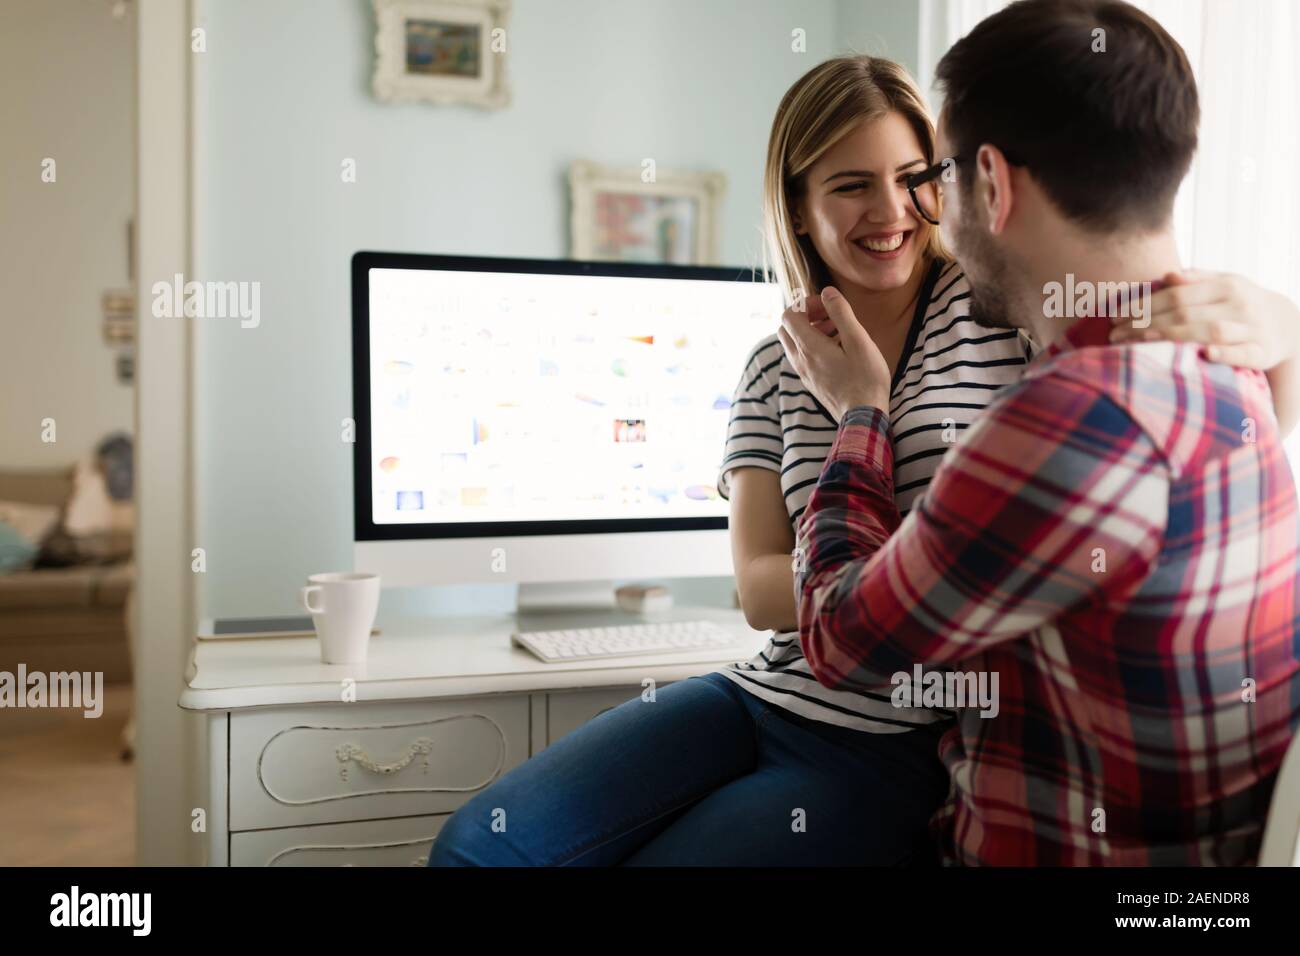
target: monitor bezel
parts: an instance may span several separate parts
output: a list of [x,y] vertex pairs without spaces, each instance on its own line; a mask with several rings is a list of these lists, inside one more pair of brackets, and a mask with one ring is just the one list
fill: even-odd
[[[355,542],[556,535],[725,530],[728,526],[726,516],[714,517],[579,519],[544,521],[426,522],[375,524],[372,512],[369,317],[369,276],[371,269],[390,269],[684,279],[690,280],[772,282],[761,270],[736,267],[652,264],[361,251],[351,257],[352,317],[352,400],[355,431],[352,460],[353,482],[354,537]],[[738,369],[744,356],[737,356]]]

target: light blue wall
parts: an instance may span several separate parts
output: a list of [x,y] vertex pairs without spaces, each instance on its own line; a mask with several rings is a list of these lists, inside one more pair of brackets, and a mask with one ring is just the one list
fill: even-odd
[[919,0],[839,0],[836,5],[837,17],[837,44],[841,50],[887,57],[904,65],[913,76],[917,75],[919,47]]
[[[308,573],[351,566],[351,447],[340,440],[340,420],[350,413],[349,258],[358,248],[558,258],[567,254],[567,166],[577,157],[630,166],[652,156],[662,168],[723,169],[730,180],[721,214],[721,249],[727,263],[756,262],[762,163],[771,116],[786,87],[819,60],[877,34],[892,47],[909,27],[868,19],[855,6],[823,0],[515,0],[509,26],[509,72],[514,101],[504,111],[378,103],[370,94],[374,26],[369,0],[200,0],[198,21],[208,32],[198,89],[195,270],[200,279],[261,282],[261,325],[243,330],[234,319],[200,323],[196,374],[198,490],[197,543],[208,553],[201,612],[210,615],[291,613],[298,585]],[[500,585],[395,595],[384,600],[438,612],[509,610],[514,590]],[[679,599],[726,600],[727,581],[680,583]],[[807,53],[791,53],[790,34],[797,27],[807,32]],[[340,163],[355,158],[359,181],[342,183]]]

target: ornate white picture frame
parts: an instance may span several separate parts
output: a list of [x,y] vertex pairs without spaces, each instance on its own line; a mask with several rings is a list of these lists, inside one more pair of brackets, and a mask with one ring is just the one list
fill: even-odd
[[506,107],[510,98],[506,75],[507,38],[506,25],[512,0],[373,0],[377,24],[375,43],[377,57],[372,87],[377,98],[386,102],[427,102],[443,105],[462,104],[491,109]]
[[569,175],[571,193],[570,254],[574,259],[707,265],[719,264],[718,207],[726,186],[725,174],[714,171],[695,172],[659,170],[648,159],[642,168],[608,167],[580,159],[571,165]]

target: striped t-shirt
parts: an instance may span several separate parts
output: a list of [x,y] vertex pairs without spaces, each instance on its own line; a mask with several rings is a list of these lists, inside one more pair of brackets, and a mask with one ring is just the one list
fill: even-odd
[[[945,451],[992,400],[997,390],[1018,380],[1030,354],[1027,341],[1015,330],[986,329],[968,318],[970,287],[956,263],[935,261],[926,277],[892,383],[890,415],[895,464],[895,497],[904,516],[925,491]],[[801,518],[838,430],[837,423],[804,387],[775,334],[759,342],[749,357],[734,396],[718,489],[724,498],[729,495],[729,472],[740,467],[759,467],[778,472],[792,526]],[[871,732],[898,733],[947,717],[950,711],[894,708],[889,685],[865,692],[829,690],[816,680],[803,656],[798,632],[774,632],[766,648],[749,661],[732,665],[720,672],[762,699],[811,719]]]

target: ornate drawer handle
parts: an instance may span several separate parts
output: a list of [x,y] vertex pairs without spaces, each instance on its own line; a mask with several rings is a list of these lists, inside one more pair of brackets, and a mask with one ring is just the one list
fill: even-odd
[[[277,866],[281,860],[297,853],[312,852],[354,853],[358,851],[373,850],[385,850],[397,848],[415,848],[422,845],[431,846],[433,835],[415,839],[384,843],[321,845],[302,845],[287,847],[279,852],[267,862],[267,866]],[[427,867],[428,853],[412,859],[408,866],[415,867]],[[353,867],[359,864],[349,862],[338,864],[343,867]]]
[[[257,756],[256,779],[265,795],[278,804],[289,807],[323,805],[330,802],[408,794],[470,793],[482,789],[500,776],[509,755],[505,733],[495,719],[483,713],[462,713],[399,723],[377,723],[364,725],[298,724],[280,729],[265,742]],[[293,798],[277,791],[277,786],[267,779],[267,759],[279,760],[275,750],[277,744],[295,749],[312,746],[308,736],[306,744],[294,742],[303,735],[328,732],[337,760],[338,780],[349,782],[354,762],[379,777],[392,777],[423,754],[421,776],[426,780],[431,774],[431,756],[434,739],[428,736],[416,737],[403,756],[381,766],[379,758],[372,758],[356,743],[336,744],[343,736],[364,731],[401,731],[415,733],[422,729],[470,721],[487,727],[495,738],[496,764],[482,780],[461,786],[431,785],[412,779],[394,780],[391,785],[372,781],[368,788]],[[314,752],[321,760],[329,751],[326,745]]]
[[346,780],[347,763],[353,761],[371,772],[384,775],[396,773],[406,768],[421,754],[425,757],[424,766],[428,767],[428,757],[433,747],[433,741],[425,736],[415,740],[408,748],[405,754],[387,763],[380,763],[369,757],[361,747],[351,743],[340,744],[336,749],[336,756],[340,763],[345,765],[339,771]]

